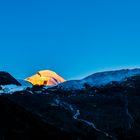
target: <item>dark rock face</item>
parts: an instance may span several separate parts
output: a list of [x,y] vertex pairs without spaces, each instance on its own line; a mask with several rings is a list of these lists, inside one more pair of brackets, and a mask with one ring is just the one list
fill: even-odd
[[43,122],[37,115],[33,114],[22,107],[18,105],[6,98],[1,96],[0,99],[0,109],[1,113],[0,118],[0,140],[21,140],[40,139],[53,139],[57,138],[60,139],[64,139],[69,138],[67,133],[60,130],[46,122]]
[[56,139],[86,140],[88,139],[93,140],[122,140],[139,140],[140,138],[140,76],[135,76],[125,80],[125,81],[120,83],[114,82],[105,86],[99,87],[91,87],[87,84],[86,89],[78,91],[68,91],[68,92],[58,89],[47,89],[47,90],[42,87],[37,87],[29,88],[24,91],[17,92],[11,95],[5,95],[1,96],[0,101],[0,111],[2,115],[0,119],[1,121],[0,130],[2,138],[6,139],[10,138],[6,136],[14,135],[22,137],[24,139],[34,139],[37,135],[43,140],[42,134],[44,138],[51,139],[56,135]]
[[12,76],[8,73],[6,72],[2,72],[1,70],[0,75],[0,85],[7,85],[9,84],[20,85],[18,86],[22,85]]

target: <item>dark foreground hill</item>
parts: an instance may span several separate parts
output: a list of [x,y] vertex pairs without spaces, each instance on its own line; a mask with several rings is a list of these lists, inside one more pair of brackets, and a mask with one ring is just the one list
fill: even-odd
[[12,94],[2,94],[0,97],[0,113],[1,111],[0,120],[0,138],[5,140],[16,139],[20,140],[21,139],[25,140],[28,139],[59,139],[82,140],[113,140],[122,140],[139,140],[140,138],[140,77],[138,74],[134,76],[129,76],[120,81],[112,81],[106,84],[99,86],[95,85],[91,85],[84,83],[84,88],[73,90],[62,88],[58,86],[51,88],[45,89],[44,87],[40,87],[34,86],[22,91],[18,91]]
[[6,72],[0,71],[0,85],[6,85],[11,84],[20,85],[18,86],[22,85],[12,76],[8,73]]
[[1,113],[0,118],[0,139],[3,140],[21,140],[40,139],[51,139],[60,138],[58,139],[68,138],[67,135],[68,137],[67,133],[62,133],[62,131],[58,129],[56,129],[56,127],[42,121],[38,116],[31,113],[24,108],[12,102],[8,99],[4,97],[0,97],[0,109]]

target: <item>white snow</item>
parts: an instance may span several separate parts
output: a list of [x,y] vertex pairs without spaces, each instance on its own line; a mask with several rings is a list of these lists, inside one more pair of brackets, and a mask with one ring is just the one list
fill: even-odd
[[98,73],[92,74],[94,75],[89,76],[81,81],[80,83],[87,83],[92,86],[98,86],[105,85],[113,81],[120,82],[124,81],[126,78],[138,75],[140,76],[140,69],[133,69],[131,70],[127,69],[123,69],[125,70],[111,71]]
[[11,94],[18,91],[22,91],[26,89],[28,87],[26,86],[19,86],[11,84],[12,85],[6,85],[2,86],[1,84],[2,90],[0,90],[0,94],[4,93],[5,94]]
[[27,81],[18,79],[18,81],[21,85],[22,86],[13,85],[15,84],[4,85],[0,85],[2,88],[2,90],[0,90],[0,94],[3,94],[1,93],[6,94],[13,94],[13,93],[18,91],[22,91],[26,90],[27,87],[33,87],[31,86],[33,85],[28,82]]
[[81,80],[73,80],[62,83],[58,85],[58,87],[64,90],[80,90],[85,88],[85,84],[87,84],[91,86],[97,86],[95,87],[105,86],[105,85],[110,83],[114,81],[118,82],[119,83],[123,82],[127,78],[134,76],[140,76],[140,69],[122,69],[124,70],[110,71],[98,73],[96,73],[85,78]]
[[74,119],[78,119],[79,114],[80,116],[80,111],[78,109],[75,114],[73,116]]

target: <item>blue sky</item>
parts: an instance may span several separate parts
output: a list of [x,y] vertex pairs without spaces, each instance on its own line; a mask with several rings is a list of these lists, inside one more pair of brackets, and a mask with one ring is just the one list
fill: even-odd
[[67,79],[70,79],[83,77],[94,72],[105,70],[125,68],[140,67],[140,2],[135,0],[83,0],[50,0],[52,1],[44,0],[6,0],[4,1],[0,1],[0,69],[7,71],[14,75],[17,78],[25,78],[35,73],[39,70],[46,69],[50,69],[58,73]]

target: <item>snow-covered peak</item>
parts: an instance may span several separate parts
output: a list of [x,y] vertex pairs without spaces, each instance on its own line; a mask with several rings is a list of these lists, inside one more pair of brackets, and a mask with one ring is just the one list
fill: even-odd
[[25,79],[27,81],[33,84],[33,85],[48,86],[56,85],[65,81],[66,80],[59,75],[52,71],[48,70],[43,70],[38,72],[36,72],[38,73],[34,75]]
[[113,81],[120,82],[121,82],[125,79],[130,77],[139,75],[140,77],[140,69],[122,69],[124,70],[110,71],[98,73],[96,73],[87,77],[83,79],[82,79],[80,83],[88,83],[90,85],[94,86],[98,86],[105,85]]
[[58,89],[59,88],[66,90],[80,90],[85,88],[85,84],[87,84],[91,86],[95,86],[98,87],[103,86],[112,82],[115,81],[119,83],[123,82],[126,79],[133,76],[137,76],[139,75],[140,77],[140,69],[122,69],[124,70],[111,71],[96,73],[89,76],[81,80],[74,80],[68,81],[58,85]]

